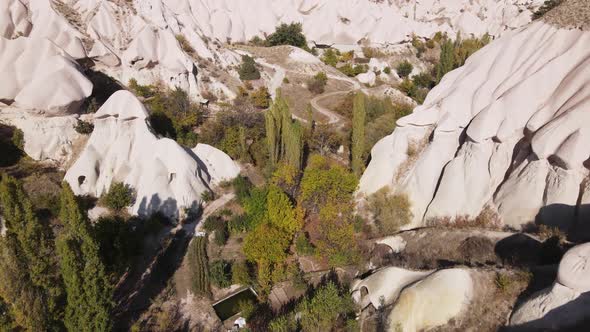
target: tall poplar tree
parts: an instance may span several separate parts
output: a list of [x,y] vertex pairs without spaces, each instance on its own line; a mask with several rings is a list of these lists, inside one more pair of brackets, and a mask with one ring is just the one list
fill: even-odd
[[109,331],[111,327],[111,312],[113,305],[112,298],[112,287],[108,279],[99,251],[99,243],[93,236],[91,226],[69,185],[64,183],[62,188],[60,218],[63,224],[64,228],[57,241],[57,247],[60,258],[60,264],[67,295],[67,302],[64,322],[66,327],[70,331]]
[[20,182],[10,176],[4,176],[0,182],[0,203],[6,234],[0,237],[0,297],[7,306],[15,324],[28,331],[41,331],[58,330],[63,326],[61,322],[63,299],[63,285],[54,255],[55,250],[50,227],[37,219],[33,207]]
[[353,104],[352,129],[351,156],[351,163],[354,174],[358,177],[362,175],[364,164],[363,156],[365,143],[365,123],[366,119],[365,102],[365,96],[362,92],[358,92],[355,96]]
[[270,161],[275,166],[279,161],[284,160],[289,164],[299,169],[302,167],[303,143],[303,130],[299,122],[292,119],[287,102],[281,95],[277,90],[277,95],[269,110],[265,114],[267,143],[269,150]]
[[455,61],[455,47],[453,42],[447,39],[441,46],[441,50],[440,59],[436,67],[437,75],[436,80],[438,84],[441,81],[444,75],[454,69]]

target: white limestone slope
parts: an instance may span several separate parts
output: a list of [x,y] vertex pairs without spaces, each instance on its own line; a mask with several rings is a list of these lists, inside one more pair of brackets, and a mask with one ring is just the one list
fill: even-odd
[[[137,196],[134,205],[130,208],[130,212],[145,217],[157,211],[174,218],[182,218],[187,210],[193,210],[199,207],[202,193],[207,191],[211,178],[203,161],[191,151],[182,147],[172,140],[165,138],[157,138],[151,131],[146,121],[147,112],[143,105],[128,91],[122,90],[112,95],[94,116],[95,128],[83,152],[65,175],[65,179],[71,186],[74,192],[79,195],[89,194],[97,197],[107,190],[113,182],[123,182],[135,189]],[[220,155],[221,152],[208,152],[205,157],[216,161],[230,159]],[[232,175],[224,169],[224,165],[214,165],[222,170],[214,170],[217,178],[227,177]]]
[[230,0],[201,0],[191,2],[191,13],[195,18],[204,34],[220,40],[246,41],[254,37],[272,33],[279,23],[301,22],[305,33],[309,39],[319,42],[343,44],[355,44],[360,40],[365,38],[377,43],[396,43],[408,39],[413,33],[419,36],[429,37],[437,31],[444,31],[453,35],[459,31],[466,35],[482,35],[487,32],[498,36],[506,29],[519,27],[531,21],[529,7],[537,5],[543,1],[503,0],[499,1],[493,0],[470,1],[456,0],[441,1],[435,0],[418,1],[324,0],[264,0],[252,1]]
[[81,104],[92,92],[92,84],[79,70],[78,66],[70,56],[54,44],[48,40],[34,37],[22,37],[12,40],[0,37],[0,72],[4,77],[0,82],[0,100],[14,102],[14,106],[19,108],[38,111],[50,115],[56,115],[72,113],[76,112]]
[[552,286],[536,293],[519,305],[512,314],[510,320],[510,325],[531,330],[565,330],[590,319],[590,278],[588,278],[590,271],[590,242],[570,249],[564,256],[559,266],[557,279]]
[[[396,130],[373,148],[371,162],[361,180],[360,193],[370,194],[385,186],[391,186],[397,191],[407,193],[412,203],[414,219],[409,227],[419,226],[431,218],[461,215],[476,217],[485,205],[495,207],[504,223],[517,228],[535,220],[567,229],[575,223],[574,215],[579,198],[583,203],[588,190],[581,186],[588,172],[584,164],[590,155],[590,145],[586,144],[590,131],[590,31],[560,29],[540,21],[519,30],[507,33],[472,56],[464,66],[445,75],[441,83],[430,92],[423,105],[416,108],[412,114],[399,120]],[[408,162],[408,145],[419,140],[432,130],[434,132],[415,161]],[[588,215],[579,215],[581,221]]]

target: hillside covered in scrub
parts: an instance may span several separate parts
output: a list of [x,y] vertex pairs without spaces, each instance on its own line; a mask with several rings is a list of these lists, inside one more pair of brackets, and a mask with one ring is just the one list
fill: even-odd
[[585,0],[419,1],[383,0],[174,0],[0,0],[0,222],[0,331],[468,331],[586,331],[590,325],[589,289],[588,159],[586,115],[590,109],[590,8]]

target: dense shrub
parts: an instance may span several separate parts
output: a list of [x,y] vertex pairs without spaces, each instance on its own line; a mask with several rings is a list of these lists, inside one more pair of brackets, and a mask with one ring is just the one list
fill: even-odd
[[267,46],[265,40],[258,36],[254,36],[248,43],[254,46]]
[[350,77],[354,77],[360,74],[365,73],[369,70],[369,69],[368,65],[358,64],[354,67],[350,64],[348,63],[338,68],[342,73]]
[[247,55],[242,55],[242,62],[238,70],[239,75],[241,80],[245,81],[254,80],[258,80],[261,76],[259,71],[253,58]]
[[378,49],[376,48],[370,47],[366,46],[368,47],[362,47],[362,50],[364,57],[369,59],[372,58],[379,58],[385,56],[385,54]]
[[258,89],[250,94],[250,97],[254,106],[260,109],[265,109],[269,107],[270,105],[271,100],[271,96],[267,88],[263,86]]
[[190,42],[187,40],[185,36],[181,34],[177,34],[175,37],[176,39],[179,43],[183,51],[191,55],[195,53],[195,49],[191,46]]
[[335,67],[339,61],[338,56],[335,50],[331,48],[325,51],[322,56],[321,59],[326,65],[329,65]]
[[299,255],[304,256],[309,256],[314,254],[315,253],[315,249],[312,243],[310,242],[306,233],[303,233],[298,236],[295,243],[296,250]]
[[229,236],[229,231],[227,226],[227,222],[219,216],[209,216],[204,222],[203,229],[208,232],[214,232],[214,240],[217,245],[222,246],[226,243]]
[[224,260],[217,260],[210,263],[209,268],[210,281],[214,285],[221,288],[226,288],[232,285],[232,280],[231,271],[232,267],[230,263]]
[[241,214],[242,215],[236,215],[231,218],[227,223],[228,225],[228,229],[231,234],[236,234],[246,232],[252,228],[250,224],[252,220],[245,215]]
[[389,67],[385,67],[383,71],[384,73],[388,75],[391,74],[391,68]]
[[328,78],[325,72],[319,72],[311,79],[307,81],[308,89],[309,91],[315,94],[320,94],[324,92],[325,91],[325,87],[327,84]]
[[186,91],[178,88],[170,90],[164,90],[156,89],[153,96],[146,100],[146,104],[151,111],[149,120],[152,128],[158,135],[176,140],[180,144],[191,148],[195,146],[197,142],[197,136],[195,132],[196,127],[203,121],[203,112],[200,106],[191,101]]
[[407,78],[406,78],[400,83],[399,88],[400,90],[410,97],[415,94],[417,89],[413,81]]
[[427,72],[424,72],[417,75],[414,75],[412,78],[413,83],[417,86],[423,88],[431,89],[434,85],[434,80],[431,74]]
[[322,155],[325,155],[329,153],[336,153],[338,149],[342,144],[343,139],[338,130],[327,124],[320,124],[315,127],[313,131],[311,139],[308,142],[310,148],[314,151],[316,151]]
[[307,43],[305,35],[303,33],[303,29],[301,23],[293,23],[289,24],[283,23],[276,28],[275,32],[268,36],[266,41],[269,46],[288,45],[303,48],[307,48]]
[[250,269],[246,261],[237,261],[232,264],[231,268],[232,284],[243,285],[243,286],[248,285],[253,281],[250,274]]
[[14,128],[11,140],[15,147],[16,147],[22,151],[24,150],[25,141],[24,137],[24,133],[21,129],[17,128]]
[[133,258],[140,253],[141,246],[140,239],[133,232],[131,223],[127,222],[121,218],[117,217],[101,217],[95,224],[95,232],[97,240],[100,246],[100,253],[106,269],[110,276],[113,283],[117,283],[122,275],[131,263]]
[[125,208],[132,205],[135,199],[135,191],[127,184],[119,182],[113,182],[110,187],[107,193],[103,194],[101,198],[102,203],[111,210],[116,211],[120,211]]
[[409,223],[410,223],[412,216],[411,209],[410,211],[411,205],[407,196],[398,194],[392,195],[387,187],[375,193],[369,197],[369,202],[374,218],[375,223],[380,231],[379,235],[390,235],[399,231],[400,227]]
[[[350,320],[355,318],[355,305],[348,293],[345,289],[340,289],[334,282],[330,281],[325,284],[320,285],[309,295],[305,297],[291,310],[273,319],[269,324],[270,331],[275,332],[286,332],[299,330],[296,323],[299,323],[300,331],[318,331],[347,330],[341,328]],[[298,319],[294,318],[296,314]]]
[[84,135],[88,135],[92,133],[94,129],[94,125],[92,123],[88,122],[78,119],[76,124],[74,127],[75,131],[79,133]]
[[264,168],[268,158],[265,137],[265,122],[263,113],[240,110],[241,111],[224,111],[217,113],[215,117],[211,119],[201,127],[200,137],[199,141],[220,148],[230,155],[234,159],[253,163],[260,168]]
[[408,77],[411,73],[413,70],[413,66],[410,62],[406,61],[402,61],[396,66],[396,70],[399,76],[399,77],[404,78]]
[[213,192],[209,190],[205,190],[207,191],[202,192],[201,197],[202,201],[205,202],[210,202],[214,200],[215,200],[215,196]]
[[301,181],[299,200],[309,209],[316,210],[330,200],[338,202],[348,202],[356,188],[358,181],[354,175],[341,166],[330,161],[326,158],[320,155],[315,154],[310,156],[308,164]]
[[191,287],[194,294],[205,296],[210,296],[210,281],[208,268],[207,247],[207,237],[194,237],[189,246],[188,251],[188,264],[191,275],[191,280],[192,284]]
[[138,84],[137,80],[133,78],[131,78],[128,83],[129,88],[137,95],[141,97],[148,98],[156,94],[156,89],[154,86],[148,85],[142,85]]

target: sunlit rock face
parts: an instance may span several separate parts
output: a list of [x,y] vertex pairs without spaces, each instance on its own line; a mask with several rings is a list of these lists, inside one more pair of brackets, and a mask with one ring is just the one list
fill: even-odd
[[94,130],[84,149],[77,160],[67,172],[65,178],[76,194],[83,195],[87,194],[98,197],[109,189],[113,182],[122,182],[132,187],[136,192],[136,201],[130,209],[130,213],[142,216],[148,216],[155,212],[161,212],[172,218],[183,218],[188,211],[198,209],[201,202],[201,195],[220,182],[233,179],[240,173],[240,167],[221,151],[207,145],[200,144],[192,150],[183,147],[171,139],[155,137],[146,121],[148,115],[146,109],[134,95],[127,91],[122,90],[113,94],[101,108],[94,115]]
[[430,92],[423,105],[416,108],[412,114],[399,120],[393,133],[374,146],[371,162],[361,180],[359,192],[367,196],[385,186],[407,194],[412,202],[413,222],[406,227],[422,226],[429,219],[462,215],[475,217],[487,206],[493,207],[504,224],[517,228],[536,222],[557,226],[567,230],[588,217],[587,208],[590,190],[585,181],[590,148],[587,142],[590,135],[590,32],[579,29],[567,29],[539,21],[524,28],[507,33],[470,57],[464,66],[445,75],[441,83]]
[[590,318],[590,281],[588,277],[590,270],[590,244],[586,243],[570,249],[564,256],[559,264],[558,275],[553,285],[534,294],[515,309],[510,318],[510,325],[529,330],[562,330],[574,326]]

